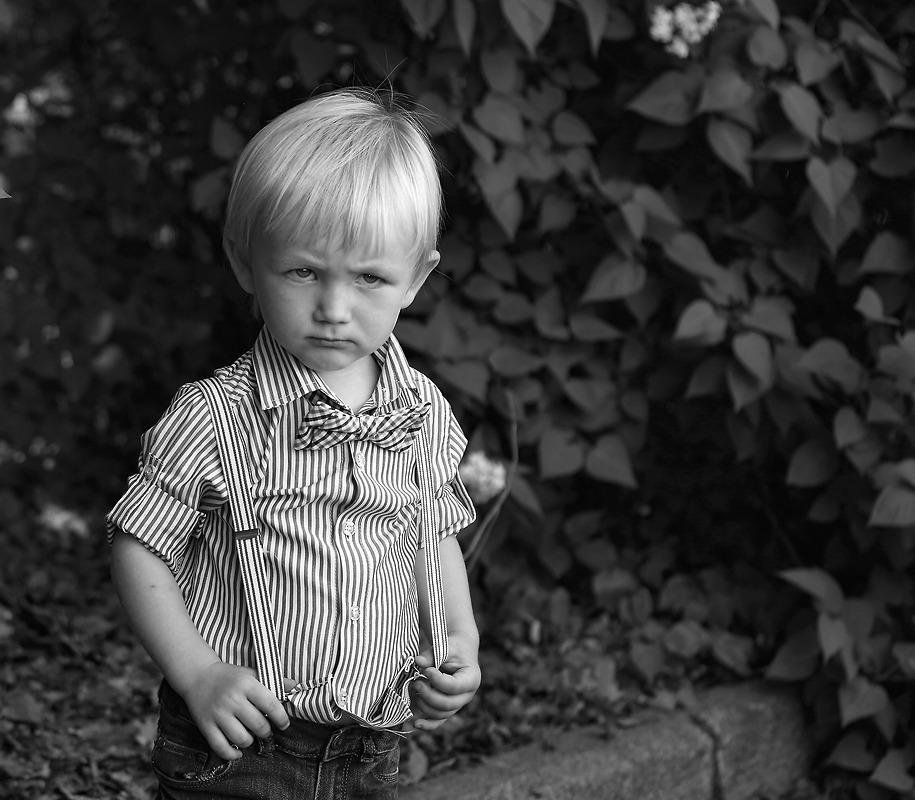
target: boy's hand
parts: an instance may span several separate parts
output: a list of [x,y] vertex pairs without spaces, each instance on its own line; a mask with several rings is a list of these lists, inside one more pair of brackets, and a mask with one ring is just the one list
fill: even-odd
[[405,730],[413,729],[429,731],[437,728],[470,702],[481,684],[481,672],[478,661],[478,645],[475,637],[465,637],[456,634],[448,636],[449,654],[439,670],[435,668],[431,650],[426,650],[417,657],[415,663],[427,680],[416,680],[411,685],[411,695],[414,718],[405,725]]
[[215,754],[228,761],[241,758],[241,750],[253,744],[255,737],[264,738],[270,734],[272,725],[283,731],[290,725],[288,716],[282,704],[257,678],[255,670],[218,661],[204,668],[189,685],[183,687],[182,695],[195,722]]

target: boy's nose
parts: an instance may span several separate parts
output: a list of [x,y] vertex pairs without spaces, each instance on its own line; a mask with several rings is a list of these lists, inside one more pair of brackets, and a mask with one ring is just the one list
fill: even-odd
[[314,317],[318,321],[330,324],[340,324],[348,321],[350,316],[350,304],[346,287],[335,287],[329,286],[322,289],[315,307]]

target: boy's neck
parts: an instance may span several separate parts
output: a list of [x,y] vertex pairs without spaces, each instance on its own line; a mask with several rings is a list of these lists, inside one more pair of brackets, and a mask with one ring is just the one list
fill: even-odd
[[355,414],[373,394],[380,375],[380,368],[375,358],[370,356],[358,362],[360,368],[320,374],[321,378],[327,387]]

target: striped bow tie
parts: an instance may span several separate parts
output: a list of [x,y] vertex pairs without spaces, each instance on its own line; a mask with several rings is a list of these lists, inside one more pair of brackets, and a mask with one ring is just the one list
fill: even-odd
[[340,443],[352,440],[371,441],[384,448],[396,451],[404,450],[410,446],[415,435],[421,429],[432,403],[426,402],[381,415],[356,415],[329,405],[323,399],[314,399],[311,404],[296,434],[295,448],[328,448]]

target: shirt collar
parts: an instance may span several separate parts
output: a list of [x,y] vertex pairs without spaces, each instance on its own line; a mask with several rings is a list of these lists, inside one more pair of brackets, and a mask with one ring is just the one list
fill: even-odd
[[[322,379],[276,342],[265,326],[255,342],[253,363],[261,404],[264,410],[277,407],[317,391],[332,396]],[[373,354],[381,368],[381,374],[373,396],[379,405],[385,405],[396,400],[405,388],[414,392],[414,402],[419,400],[415,377],[394,334]]]

